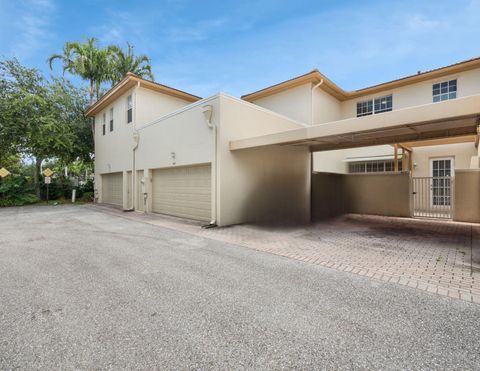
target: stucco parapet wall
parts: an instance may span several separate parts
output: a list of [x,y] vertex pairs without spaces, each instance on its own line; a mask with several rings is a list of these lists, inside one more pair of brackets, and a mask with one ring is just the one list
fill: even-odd
[[183,107],[170,113],[160,117],[154,120],[143,125],[139,126],[137,130],[142,130],[151,126],[162,122],[176,116],[180,115],[184,112],[194,109],[195,107],[202,106],[206,105],[220,98],[224,98],[229,100],[237,104],[247,106],[251,108],[288,121],[295,124],[300,128],[304,128],[308,126],[308,124],[298,121],[292,119],[288,117],[264,108],[260,106],[254,104],[234,97],[222,92],[220,92],[212,96],[198,101]]
[[362,117],[357,117],[285,131],[278,133],[231,141],[230,144],[230,149],[235,150],[281,144],[293,144],[318,139],[324,137],[359,134],[359,133],[385,129],[406,126],[417,124],[465,117],[469,117],[480,114],[480,95],[474,95],[437,103],[433,103],[400,109],[389,112]]

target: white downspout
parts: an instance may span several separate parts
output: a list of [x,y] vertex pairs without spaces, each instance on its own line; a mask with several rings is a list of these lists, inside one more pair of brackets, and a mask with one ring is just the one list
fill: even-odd
[[211,228],[217,226],[217,154],[218,150],[217,145],[217,129],[216,125],[212,121],[213,109],[213,105],[207,105],[203,107],[202,112],[204,116],[207,126],[212,129],[213,150],[213,154],[211,166],[211,183],[212,189],[211,212],[211,220],[209,224],[204,228]]
[[311,120],[310,124],[313,125],[314,125],[314,102],[313,91],[322,85],[324,81],[325,80],[321,79],[320,82],[313,86],[311,90]]

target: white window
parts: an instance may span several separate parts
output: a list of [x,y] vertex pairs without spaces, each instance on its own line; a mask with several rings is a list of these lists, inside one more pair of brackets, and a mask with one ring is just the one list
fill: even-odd
[[[373,161],[354,162],[349,164],[349,173],[369,173],[390,172],[394,171],[394,160],[375,160]],[[401,159],[398,163],[398,171],[402,172],[402,162]]]
[[376,98],[374,102],[374,112],[377,113],[392,111],[392,96],[391,94],[383,97]]
[[113,107],[111,108],[110,109],[110,132],[112,132],[114,127],[114,118],[113,120],[114,111]]
[[368,101],[357,102],[357,117],[363,117],[361,116],[371,115],[373,112],[373,102],[372,100],[368,100]]
[[104,112],[103,115],[102,128],[102,132],[104,136],[106,133],[106,112]]
[[446,101],[444,100],[455,99],[457,96],[457,79],[453,80],[437,83],[432,85],[432,90],[433,102]]
[[359,102],[357,102],[357,117],[360,117],[373,114],[374,113],[376,114],[384,112],[392,111],[393,105],[393,99],[391,94],[381,97],[377,98]]
[[131,123],[133,119],[133,110],[132,95],[129,95],[127,98],[127,123]]

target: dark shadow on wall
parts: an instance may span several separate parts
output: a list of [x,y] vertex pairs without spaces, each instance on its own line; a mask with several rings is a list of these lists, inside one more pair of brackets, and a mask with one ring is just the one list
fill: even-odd
[[404,217],[410,217],[410,179],[408,173],[354,174],[312,173],[312,184],[311,209],[312,221],[316,221],[339,216],[346,213],[352,213]]

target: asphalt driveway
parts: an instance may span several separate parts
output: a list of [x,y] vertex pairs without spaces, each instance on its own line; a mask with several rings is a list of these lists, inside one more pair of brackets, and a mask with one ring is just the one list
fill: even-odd
[[168,229],[81,206],[1,208],[0,216],[0,369],[74,369],[274,369],[285,368],[318,369],[480,369],[480,306],[414,289]]

